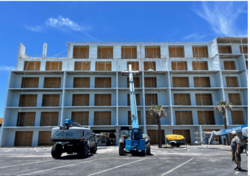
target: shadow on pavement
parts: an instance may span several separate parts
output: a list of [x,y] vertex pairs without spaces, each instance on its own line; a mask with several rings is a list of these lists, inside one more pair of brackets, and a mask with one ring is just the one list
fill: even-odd
[[70,160],[79,159],[83,160],[89,158],[93,156],[94,155],[90,154],[86,157],[82,157],[76,154],[68,154],[70,155],[63,156],[57,159],[58,160]]
[[120,156],[124,156],[137,157],[141,157],[154,156],[152,153],[149,155],[145,155],[141,153],[143,152],[126,152],[122,155]]

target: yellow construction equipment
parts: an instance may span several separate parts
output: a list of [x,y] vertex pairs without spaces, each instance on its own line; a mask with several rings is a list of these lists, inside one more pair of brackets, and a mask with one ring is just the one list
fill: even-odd
[[169,134],[171,135],[166,135],[167,142],[170,146],[171,145],[172,148],[176,146],[177,147],[179,147],[181,145],[186,145],[185,137],[181,135],[173,134]]

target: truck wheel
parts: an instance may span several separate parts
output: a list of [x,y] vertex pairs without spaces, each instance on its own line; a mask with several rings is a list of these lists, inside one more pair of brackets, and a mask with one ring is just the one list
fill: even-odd
[[142,150],[141,153],[142,156],[145,156],[145,150]]
[[171,148],[174,148],[175,147],[175,143],[171,143]]
[[53,145],[51,152],[52,157],[55,158],[60,158],[62,154],[62,145],[61,144],[57,144],[57,143]]
[[77,152],[79,156],[83,157],[88,156],[88,148],[86,144],[84,143],[79,143],[78,147],[78,151]]
[[92,148],[90,148],[90,153],[96,153],[97,149],[97,144],[94,144],[96,145]]
[[120,157],[122,155],[124,155],[124,144],[123,143],[119,143],[119,153]]
[[150,155],[151,151],[150,150],[150,142],[147,142],[146,145],[146,154],[149,155]]
[[177,147],[180,147],[180,144],[176,144]]

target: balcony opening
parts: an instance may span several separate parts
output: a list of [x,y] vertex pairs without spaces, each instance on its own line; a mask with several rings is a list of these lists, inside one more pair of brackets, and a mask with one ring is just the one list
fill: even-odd
[[111,71],[111,62],[96,62],[96,71]]
[[60,94],[44,94],[43,97],[42,106],[59,106]]
[[[134,83],[134,87],[137,88],[141,87],[140,86],[139,77],[134,77],[133,79]],[[129,89],[129,78],[127,78],[127,86]]]
[[72,97],[72,106],[89,106],[89,94],[73,94]]
[[46,64],[46,70],[48,71],[49,70],[54,71],[58,71],[62,70],[62,62],[55,62],[47,61]]
[[[140,106],[140,94],[136,94],[136,102],[137,106]],[[127,105],[130,106],[130,94],[127,94]]]
[[59,113],[57,112],[41,112],[41,115],[40,126],[58,126],[59,122],[58,124],[58,119]]
[[173,83],[173,87],[189,87],[189,78],[187,77],[173,77],[172,79]]
[[233,61],[224,61],[224,69],[227,70],[236,70],[235,66],[235,62]]
[[95,106],[111,106],[111,94],[95,94]]
[[242,105],[241,101],[241,97],[239,93],[230,93],[228,94],[229,98],[229,102],[233,104],[231,105]]
[[135,46],[122,46],[121,49],[121,58],[124,59],[136,59],[137,57],[137,47]]
[[111,88],[111,78],[107,78],[101,77],[100,78],[96,77],[95,80],[95,88]]
[[127,62],[127,70],[129,70],[129,65],[131,64],[133,72],[134,71],[139,71],[139,62]]
[[184,58],[184,46],[169,46],[169,57],[172,58]]
[[33,132],[34,131],[16,131],[15,136],[15,142],[14,146],[32,146]]
[[94,114],[94,125],[111,125],[111,111],[95,111]]
[[175,111],[176,125],[193,125],[192,112],[193,111]]
[[19,103],[19,107],[36,107],[37,101],[37,95],[35,94],[21,94],[20,97]]
[[198,121],[199,125],[215,125],[214,112],[212,111],[197,111],[198,115]]
[[196,100],[196,105],[213,105],[212,101],[212,97],[211,94],[195,94]]
[[56,143],[51,140],[51,131],[39,131],[38,144],[38,146],[50,145],[54,145],[52,144]]
[[[158,144],[159,139],[158,138],[158,130],[147,130],[148,133],[147,133],[150,138],[150,144]],[[161,130],[161,140],[162,144],[165,144],[165,139],[164,130]]]
[[152,70],[155,71],[156,70],[156,66],[155,62],[144,62],[144,71]]
[[174,105],[191,105],[190,96],[190,94],[174,94]]
[[78,59],[80,58],[85,59],[89,58],[89,46],[74,46],[73,51],[73,57],[74,59]]
[[73,86],[73,88],[90,88],[90,78],[88,77],[74,77]]
[[157,77],[145,77],[144,80],[145,84],[145,88],[156,88],[157,87],[156,78]]
[[231,46],[218,46],[219,53],[221,54],[225,53],[226,54],[231,54],[232,53]]
[[246,54],[248,54],[248,46],[242,45],[240,47],[240,52]]
[[145,94],[145,105],[148,106],[158,105],[158,101],[157,94]]
[[20,112],[18,113],[17,126],[34,126],[35,124],[35,118],[36,112]]
[[90,67],[91,63],[89,62],[75,62],[74,69],[76,71],[90,71]]
[[228,87],[239,87],[238,82],[238,78],[236,77],[226,77],[227,88]]
[[149,125],[157,125],[157,121],[156,120],[150,113],[150,111],[146,111],[146,124]]
[[40,70],[40,66],[41,62],[39,61],[25,61],[24,64],[24,70]]
[[113,46],[98,46],[98,51],[97,56],[98,54],[98,59],[113,59]]
[[145,46],[145,58],[161,58],[160,47],[161,46]]
[[208,70],[208,66],[207,61],[193,61],[192,64],[193,70]]
[[243,111],[231,111],[232,119],[232,123],[235,125],[240,125],[245,124],[244,119]]
[[193,58],[208,58],[208,51],[207,46],[194,46],[192,47],[193,53]]
[[173,130],[173,134],[176,134],[184,136],[184,137],[186,141],[186,143],[190,144],[191,143],[190,130]]
[[[131,111],[128,111],[128,125],[132,125],[131,120]],[[138,111],[137,110],[138,120],[139,125],[141,125],[141,113],[142,112]]]
[[37,77],[23,77],[22,79],[22,83],[21,88],[38,88],[39,78]]
[[172,68],[172,70],[187,70],[187,62],[186,61],[184,62],[171,62]]
[[44,88],[60,88],[61,86],[61,77],[45,77],[44,80]]
[[89,125],[89,112],[87,111],[79,111],[75,112],[72,112],[71,116],[71,120],[74,120],[72,121],[77,122],[83,126],[85,126]]
[[194,77],[194,87],[210,87],[210,78],[208,77]]

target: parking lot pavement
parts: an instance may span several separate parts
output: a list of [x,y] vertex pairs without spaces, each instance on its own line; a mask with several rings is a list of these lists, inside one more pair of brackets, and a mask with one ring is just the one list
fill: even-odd
[[191,146],[176,148],[163,147],[162,149],[158,149],[157,146],[151,146],[151,153],[153,154],[145,157],[135,153],[127,153],[123,156],[118,155],[118,146],[99,146],[97,153],[86,158],[81,158],[76,155],[71,155],[63,154],[60,159],[53,159],[50,153],[51,147],[10,148],[0,148],[0,175],[84,175],[89,176],[132,175],[157,175],[161,176],[170,175],[227,175],[247,175],[247,163],[248,161],[245,153],[242,154],[242,168],[246,170],[242,172],[234,171],[235,163],[231,161],[231,153],[228,146]]

